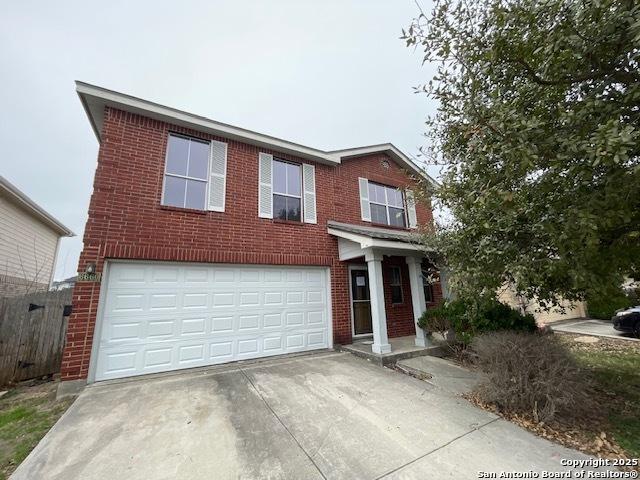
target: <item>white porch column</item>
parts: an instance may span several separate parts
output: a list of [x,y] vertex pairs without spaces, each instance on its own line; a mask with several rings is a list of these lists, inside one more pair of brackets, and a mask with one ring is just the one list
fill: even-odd
[[446,300],[453,300],[454,296],[449,288],[448,278],[449,274],[449,270],[443,266],[439,268],[439,273],[440,281],[443,297]]
[[405,257],[409,272],[410,284],[416,334],[415,341],[416,346],[424,347],[432,344],[423,329],[418,326],[418,321],[421,316],[426,310],[426,304],[423,286],[421,266],[422,259],[418,257],[409,256]]
[[380,354],[391,352],[391,346],[388,340],[383,281],[382,267],[381,263],[382,259],[382,254],[375,252],[371,249],[367,249],[365,255],[365,259],[367,263],[369,278],[370,301],[373,333],[373,339],[372,352]]

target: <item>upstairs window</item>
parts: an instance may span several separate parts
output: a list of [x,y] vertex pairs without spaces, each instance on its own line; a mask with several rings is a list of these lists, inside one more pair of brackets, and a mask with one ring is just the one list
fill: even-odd
[[301,165],[291,163],[273,158],[273,218],[290,221],[301,222],[301,196],[302,186]]
[[368,188],[371,216],[371,222],[376,223],[399,227],[406,227],[405,211],[403,195],[400,189],[369,182]]
[[391,279],[390,284],[391,290],[392,304],[399,304],[403,303],[402,280],[401,271],[400,267],[394,266],[396,267],[391,267]]
[[210,143],[202,140],[171,134],[168,139],[162,200],[163,205],[202,210],[206,210],[207,192],[207,183],[209,175]]

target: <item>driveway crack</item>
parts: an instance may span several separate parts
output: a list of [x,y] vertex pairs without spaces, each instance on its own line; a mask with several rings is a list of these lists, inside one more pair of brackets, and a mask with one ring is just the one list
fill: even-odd
[[240,370],[245,378],[256,392],[266,406],[291,437],[298,446],[304,453],[314,466],[322,477],[322,478],[326,480],[326,477],[320,468],[316,463],[311,456],[301,444],[295,436],[289,429],[267,401],[251,379],[242,368]]
[[450,445],[460,439],[474,432],[479,430],[488,425],[495,422],[501,418],[497,417],[464,433],[439,446],[412,460],[385,473],[375,479],[376,480],[380,480],[410,465],[440,450]]

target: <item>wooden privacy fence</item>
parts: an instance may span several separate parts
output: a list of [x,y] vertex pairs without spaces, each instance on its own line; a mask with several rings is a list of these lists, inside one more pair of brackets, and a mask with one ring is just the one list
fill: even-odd
[[71,304],[72,288],[59,291],[42,292],[7,298],[0,298],[0,386],[6,384],[59,372],[65,338],[67,320],[70,308],[64,306]]

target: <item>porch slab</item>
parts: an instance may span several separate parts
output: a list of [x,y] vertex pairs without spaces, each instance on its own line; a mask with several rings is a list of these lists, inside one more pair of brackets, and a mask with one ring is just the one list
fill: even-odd
[[375,364],[382,366],[392,364],[405,359],[423,356],[430,356],[441,357],[444,353],[441,347],[437,345],[425,347],[420,347],[415,345],[415,336],[407,336],[388,339],[391,346],[391,352],[383,354],[373,353],[371,347],[372,343],[372,339],[358,340],[349,345],[341,345],[336,348],[340,350],[351,353],[357,356],[368,360]]

